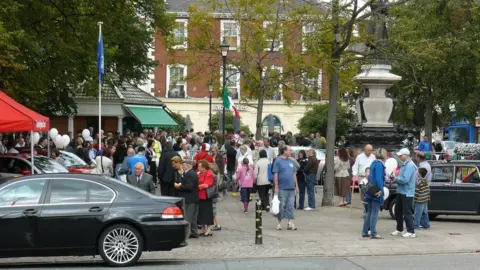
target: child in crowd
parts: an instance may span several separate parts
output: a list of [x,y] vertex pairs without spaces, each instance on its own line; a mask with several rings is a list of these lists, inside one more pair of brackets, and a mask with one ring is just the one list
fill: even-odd
[[370,169],[370,167],[366,167],[364,175],[366,176],[359,182],[359,186],[360,196],[364,208],[363,216],[365,216],[367,212],[368,203],[364,200],[364,196],[366,191],[367,185],[369,181]]
[[430,193],[429,184],[426,178],[427,172],[426,168],[422,167],[418,169],[417,179],[414,198],[415,202],[415,229],[421,228],[425,228],[425,226],[422,226],[421,219],[423,213],[427,204],[430,199]]

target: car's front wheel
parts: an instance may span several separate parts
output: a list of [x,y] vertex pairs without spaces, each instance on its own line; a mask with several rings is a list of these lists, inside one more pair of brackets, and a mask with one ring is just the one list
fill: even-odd
[[395,215],[395,211],[396,199],[394,198],[393,197],[389,205],[389,213],[392,219],[396,219]]
[[103,260],[110,266],[118,267],[133,266],[139,259],[143,250],[143,239],[140,233],[132,226],[125,224],[117,224],[107,228],[100,236],[98,242],[98,246],[99,252]]

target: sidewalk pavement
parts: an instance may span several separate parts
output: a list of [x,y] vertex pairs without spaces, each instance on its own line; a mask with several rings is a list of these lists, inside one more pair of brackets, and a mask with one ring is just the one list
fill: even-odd
[[[316,211],[304,211],[296,210],[295,224],[298,231],[286,231],[286,220],[283,224],[284,230],[276,231],[277,220],[269,213],[263,213],[263,245],[255,245],[255,206],[253,202],[247,215],[242,212],[243,206],[239,199],[229,195],[221,202],[217,203],[217,211],[221,222],[222,230],[209,237],[189,240],[187,247],[173,250],[169,252],[159,252],[143,253],[142,260],[196,260],[226,258],[262,258],[285,257],[334,256],[348,257],[354,256],[401,255],[435,254],[442,253],[471,253],[480,248],[480,235],[477,230],[480,217],[454,217],[440,216],[438,220],[432,221],[430,230],[417,230],[417,239],[405,239],[389,235],[395,228],[395,223],[386,211],[381,212],[377,228],[378,233],[386,238],[381,240],[373,240],[361,237],[361,228],[363,223],[361,206],[356,192],[354,199],[354,207],[350,208],[338,207],[317,207]],[[98,256],[94,259],[90,257],[21,258],[15,259],[0,259],[0,263],[81,261],[101,260]],[[322,189],[316,195],[317,206],[321,203]]]

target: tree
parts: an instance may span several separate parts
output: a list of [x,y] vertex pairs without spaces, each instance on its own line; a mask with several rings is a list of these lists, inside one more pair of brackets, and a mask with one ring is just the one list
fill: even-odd
[[0,88],[20,102],[46,115],[69,114],[77,111],[73,99],[75,94],[81,92],[97,97],[98,81],[96,57],[97,52],[98,30],[97,22],[102,20],[105,51],[105,81],[120,85],[124,82],[139,84],[144,82],[156,63],[148,57],[148,51],[153,41],[153,36],[156,30],[167,33],[173,24],[171,16],[166,14],[165,2],[152,0],[126,1],[89,1],[85,0],[67,1],[54,0],[44,1],[31,1],[5,0],[0,2],[0,56]]
[[[374,59],[378,54],[379,50],[374,48],[381,48],[385,41],[383,35],[377,30],[384,29],[385,25],[385,15],[386,11],[393,6],[400,5],[407,2],[409,0],[369,0],[362,4],[357,0],[347,1],[333,0],[329,4],[321,3],[318,1],[304,1],[309,3],[311,10],[318,10],[319,5],[328,11],[328,17],[323,17],[314,16],[309,19],[318,22],[323,22],[322,27],[315,30],[315,45],[309,51],[310,56],[315,57],[320,57],[325,65],[329,75],[329,100],[327,132],[327,158],[326,162],[327,170],[326,180],[324,184],[324,195],[322,201],[322,206],[332,206],[334,196],[333,192],[334,176],[334,156],[333,154],[335,145],[337,116],[339,106],[338,99],[342,85],[341,76],[343,69],[351,63]],[[364,47],[367,45],[374,50],[359,50],[358,48]],[[372,35],[368,35],[369,26],[378,31],[372,31]],[[354,30],[358,30],[358,35],[355,35]]]
[[[228,132],[233,133],[234,129],[234,123],[233,125],[234,117],[234,116],[232,112],[227,111],[226,113],[225,126],[225,131]],[[212,115],[212,131],[219,130],[219,125],[221,117],[221,113],[220,112],[216,112],[216,113]],[[245,132],[247,134],[251,134],[251,132],[248,126],[243,124],[240,120],[240,130]]]
[[[480,8],[480,3],[472,1],[444,1],[412,0],[409,4],[392,9],[390,22],[391,44],[389,52],[393,61],[394,72],[402,76],[402,81],[392,88],[392,94],[396,97],[398,105],[396,115],[405,117],[399,117],[400,121],[407,123],[412,122],[425,129],[426,135],[431,138],[432,130],[438,126],[443,126],[443,120],[451,120],[451,114],[449,108],[451,104],[461,105],[456,107],[458,114],[469,117],[475,116],[479,108],[477,100],[480,98],[478,62],[479,58],[476,35],[480,27],[478,14],[470,11]],[[415,111],[415,115],[410,112]]]
[[[231,51],[228,57],[227,87],[231,90],[239,79],[244,83],[240,98],[241,102],[257,109],[256,128],[255,136],[259,140],[262,136],[263,105],[266,100],[282,100],[288,104],[292,102],[293,98],[302,95],[305,100],[318,100],[321,89],[318,84],[322,77],[322,62],[312,63],[305,54],[302,54],[305,38],[302,34],[302,21],[309,14],[314,15],[323,11],[319,9],[313,10],[305,9],[306,5],[295,1],[261,0],[254,1],[234,0],[209,0],[189,7],[189,33],[194,33],[187,38],[188,49],[187,53],[190,63],[204,63],[200,69],[219,65],[219,49],[220,43],[216,35],[214,14],[223,14],[237,24],[223,32],[228,35],[241,29],[241,44],[238,48],[236,38],[228,38],[227,42],[236,49]],[[171,36],[166,39],[167,46],[171,48],[175,45],[175,37]],[[230,96],[237,97],[238,93],[232,92]],[[216,77],[215,82],[219,82],[220,78]],[[217,89],[222,89],[217,84]]]
[[178,126],[175,130],[182,131],[182,132],[186,130],[186,118],[179,112],[169,112],[172,114],[172,118],[177,122]]
[[[313,133],[319,131],[325,134],[327,129],[328,118],[328,104],[317,104],[309,106],[308,110],[303,117],[299,120],[297,125],[300,130],[302,134],[308,134]],[[346,107],[340,106],[338,110],[337,117],[336,128],[337,134],[346,134],[351,123],[354,118],[353,114]]]

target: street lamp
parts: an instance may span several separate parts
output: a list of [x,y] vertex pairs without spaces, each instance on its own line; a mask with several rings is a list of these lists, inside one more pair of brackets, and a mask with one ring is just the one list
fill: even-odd
[[[229,50],[230,45],[227,43],[225,39],[223,39],[222,43],[220,46],[223,63],[223,67],[222,78],[223,79],[222,86],[222,95],[223,99],[228,98],[223,95],[225,95],[226,81],[227,80],[226,75],[226,63],[227,57]],[[222,112],[223,113],[222,124],[222,144],[226,143],[225,142],[225,104],[224,104]]]
[[208,86],[209,94],[209,121],[208,123],[210,133],[212,130],[211,122],[212,116],[212,101],[213,85],[213,81],[210,81]]

